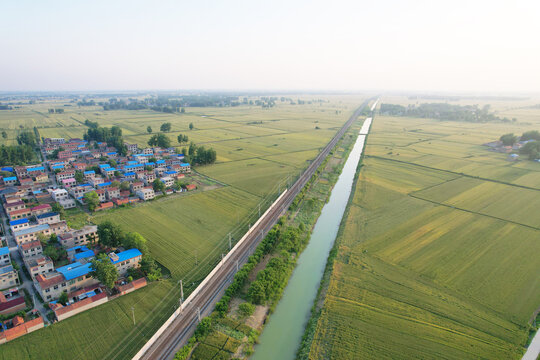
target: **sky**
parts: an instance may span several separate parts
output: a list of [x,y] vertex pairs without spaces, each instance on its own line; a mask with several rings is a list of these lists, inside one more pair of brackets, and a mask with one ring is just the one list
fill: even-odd
[[363,1],[275,0],[271,1],[239,0],[76,1],[2,0],[0,4],[0,91],[174,90],[185,89],[228,90],[294,90],[363,91],[367,90],[507,93],[540,93],[540,1],[501,1],[467,0],[441,1],[389,0]]

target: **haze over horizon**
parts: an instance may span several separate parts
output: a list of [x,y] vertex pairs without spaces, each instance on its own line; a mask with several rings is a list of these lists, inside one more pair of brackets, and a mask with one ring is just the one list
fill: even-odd
[[33,1],[3,2],[0,6],[0,29],[5,36],[0,64],[1,74],[0,91],[32,91],[176,89],[332,90],[337,91],[373,90],[513,93],[518,92],[537,92],[540,81],[540,43],[537,38],[540,28],[536,16],[540,11],[540,4],[533,1],[495,1],[456,2],[418,1],[405,3],[394,0],[374,2],[339,1],[332,2],[299,0],[294,2],[204,1],[193,2],[163,1],[152,3],[137,1],[94,2],[88,3],[61,0],[50,3]]

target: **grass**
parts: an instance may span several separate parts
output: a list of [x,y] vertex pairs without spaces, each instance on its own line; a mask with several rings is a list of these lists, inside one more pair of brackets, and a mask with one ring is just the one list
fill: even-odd
[[[355,191],[335,246],[336,256],[330,270],[328,286],[324,290],[309,352],[309,359],[400,359],[423,358],[460,359],[492,358],[519,359],[527,340],[530,318],[540,303],[539,263],[534,255],[540,251],[537,206],[539,164],[508,163],[504,154],[491,153],[479,145],[504,127],[518,125],[445,123],[424,119],[376,117],[366,148],[367,154],[355,185]],[[531,189],[522,188],[524,178]]]

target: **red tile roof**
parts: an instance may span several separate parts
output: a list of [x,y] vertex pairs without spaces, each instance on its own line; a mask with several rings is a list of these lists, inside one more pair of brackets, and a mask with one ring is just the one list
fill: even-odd
[[29,242],[18,245],[20,249],[25,250],[31,249],[32,248],[36,248],[40,246],[41,246],[41,244],[39,240],[36,240]]

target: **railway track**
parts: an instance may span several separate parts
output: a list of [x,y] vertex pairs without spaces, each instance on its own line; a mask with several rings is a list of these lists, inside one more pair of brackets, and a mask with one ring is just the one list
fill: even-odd
[[370,100],[366,100],[355,112],[306,169],[289,189],[284,192],[239,242],[215,268],[174,314],[167,321],[140,351],[135,355],[134,360],[168,360],[173,359],[175,354],[185,343],[193,333],[200,317],[206,316],[212,311],[214,306],[232,280],[238,268],[244,264],[260,242],[288,208],[294,199],[306,184],[330,152],[367,105]]

